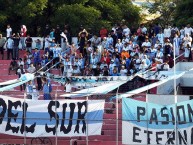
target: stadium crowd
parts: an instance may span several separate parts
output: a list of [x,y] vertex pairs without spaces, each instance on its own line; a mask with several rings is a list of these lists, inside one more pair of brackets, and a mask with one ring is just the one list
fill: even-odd
[[[43,46],[39,39],[35,40],[34,41],[27,32],[26,26],[22,25],[19,33],[13,33],[11,26],[7,24],[6,35],[6,39],[0,35],[0,50],[2,55],[2,59],[4,59],[4,45],[7,52],[7,59],[12,59],[9,70],[9,75],[11,70],[15,70],[18,75],[20,75],[25,72],[33,73],[48,63],[52,58],[54,62],[43,69],[45,70],[54,65],[56,69],[60,69],[61,73],[60,74],[67,77],[76,76],[125,76],[132,75],[140,71],[144,72],[149,69],[154,71],[159,70],[159,71],[164,70],[166,71],[173,67],[174,54],[176,58],[183,52],[185,62],[192,60],[192,55],[191,51],[193,30],[190,24],[178,28],[175,24],[171,26],[167,25],[163,28],[157,24],[151,25],[147,27],[142,23],[138,28],[129,28],[123,23],[121,24],[115,24],[110,31],[103,26],[98,34],[92,34],[91,29],[85,30],[87,29],[80,25],[80,31],[77,36],[78,40],[77,44],[73,43],[71,37],[70,27],[66,24],[63,30],[58,26],[55,28],[50,29],[47,24],[42,36],[43,38]],[[20,52],[19,47],[20,42],[21,44],[21,49],[27,51],[23,58],[18,57]],[[32,42],[36,42],[36,47],[32,49]],[[41,48],[44,52],[42,55],[40,52]],[[37,88],[40,90],[41,86]]]

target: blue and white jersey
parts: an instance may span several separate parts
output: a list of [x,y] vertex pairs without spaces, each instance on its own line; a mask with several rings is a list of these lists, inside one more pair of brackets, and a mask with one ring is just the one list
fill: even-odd
[[106,47],[107,48],[109,48],[110,45],[113,45],[113,38],[111,37],[107,37],[107,38],[106,42],[107,40]]
[[121,53],[123,48],[123,44],[121,43],[116,43],[115,47],[117,47],[119,53]]
[[81,66],[81,61],[79,59],[78,61],[74,61],[74,66],[77,66],[79,70]]
[[79,60],[81,64],[81,69],[84,69],[85,65],[85,58],[82,58]]
[[59,57],[59,53],[60,55],[62,50],[60,47],[52,47],[51,49],[53,52],[53,58],[55,58]]
[[7,48],[9,49],[13,49],[14,42],[13,39],[9,38],[7,41]]

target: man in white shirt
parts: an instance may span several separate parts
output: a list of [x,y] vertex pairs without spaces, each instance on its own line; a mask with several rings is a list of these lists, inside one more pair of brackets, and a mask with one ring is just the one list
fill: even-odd
[[9,61],[10,58],[10,54],[12,58],[13,56],[13,50],[14,42],[12,38],[12,36],[10,36],[9,38],[8,36],[7,45],[6,43],[7,51],[7,58]]
[[127,76],[127,74],[128,70],[124,68],[126,67],[123,65],[122,66],[120,71],[120,75],[123,76]]
[[164,41],[164,35],[161,29],[158,34],[156,36],[159,41],[162,45],[163,47]]
[[130,30],[125,24],[123,27],[123,36],[125,36],[127,38],[131,37],[130,36]]
[[164,37],[166,38],[170,38],[171,34],[171,30],[169,26],[167,24],[164,30]]
[[143,23],[141,26],[141,31],[143,34],[147,34],[147,29],[144,25]]
[[145,47],[146,49],[146,50],[151,48],[151,42],[150,44],[148,37],[147,39],[146,37],[145,42],[142,43],[142,47]]
[[[64,86],[65,86],[65,90],[63,90],[67,93],[71,93],[72,91],[72,86],[70,81],[68,79],[67,81]],[[65,99],[72,99],[69,97],[65,97]]]
[[27,70],[29,73],[33,73],[37,70],[36,69],[33,64],[32,62]]
[[187,27],[184,28],[185,34],[187,34],[191,35],[193,32],[193,30],[190,26],[190,24],[188,24]]
[[12,29],[8,23],[6,31],[6,37],[9,38],[12,34]]

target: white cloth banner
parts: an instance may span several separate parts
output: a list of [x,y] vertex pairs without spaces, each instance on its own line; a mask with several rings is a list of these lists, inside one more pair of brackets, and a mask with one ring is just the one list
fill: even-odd
[[[166,145],[176,145],[176,141],[178,145],[193,145],[193,100],[184,101],[184,102],[177,103],[177,108],[175,104],[169,105],[160,105],[152,103],[148,103],[128,98],[123,98],[122,103],[122,144],[141,145],[149,144],[152,145],[159,145],[157,144]],[[175,140],[175,131],[177,134],[177,140]],[[177,131],[175,127],[175,122],[177,127]]]
[[[0,133],[11,135],[20,136],[24,136],[26,132],[26,137],[50,136],[61,136],[70,137],[75,136],[100,135],[102,127],[103,121],[104,105],[105,101],[103,100],[86,101],[82,100],[62,100],[56,101],[50,100],[33,100],[13,98],[6,96],[0,95]],[[26,120],[24,119],[26,116]]]
[[159,81],[146,86],[142,87],[139,88],[128,92],[120,95],[117,97],[121,98],[133,96],[133,95],[138,94],[140,93],[148,90],[158,86],[167,82],[170,80],[179,78],[185,74],[185,72],[180,72],[180,73],[166,78],[162,78],[164,79]]
[[111,91],[117,88],[126,82],[127,81],[124,81],[120,82],[112,82],[107,84],[101,85],[103,86],[96,87],[85,89],[78,91],[66,94],[61,95],[61,96],[66,97],[78,97],[89,96],[99,94],[106,94]]

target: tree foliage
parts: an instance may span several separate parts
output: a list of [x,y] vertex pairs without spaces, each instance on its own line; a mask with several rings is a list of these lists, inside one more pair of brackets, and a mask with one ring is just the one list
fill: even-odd
[[181,1],[180,1],[176,8],[176,11],[174,17],[175,23],[180,26],[185,25],[189,23],[189,24],[193,24],[193,1],[191,0],[183,0]]
[[147,4],[149,5],[145,5],[145,8],[148,8],[149,13],[152,14],[156,14],[161,16],[156,20],[162,25],[168,24],[172,22],[176,7],[176,3],[172,2],[175,0],[154,0],[154,2],[152,3]]
[[54,27],[58,24],[62,26],[67,23],[70,25],[74,34],[78,31],[80,25],[83,25],[88,28],[89,27],[93,29],[93,31],[98,32],[102,25],[110,28],[110,27],[116,23],[117,23],[124,19],[128,24],[138,24],[140,20],[139,13],[140,9],[133,5],[130,0],[0,0],[0,23],[1,23],[0,27],[1,31],[5,31],[6,26],[9,22],[15,32],[20,29],[20,25],[24,24],[28,26],[28,30],[32,35],[36,35],[36,31],[39,26],[43,28],[47,23]]

